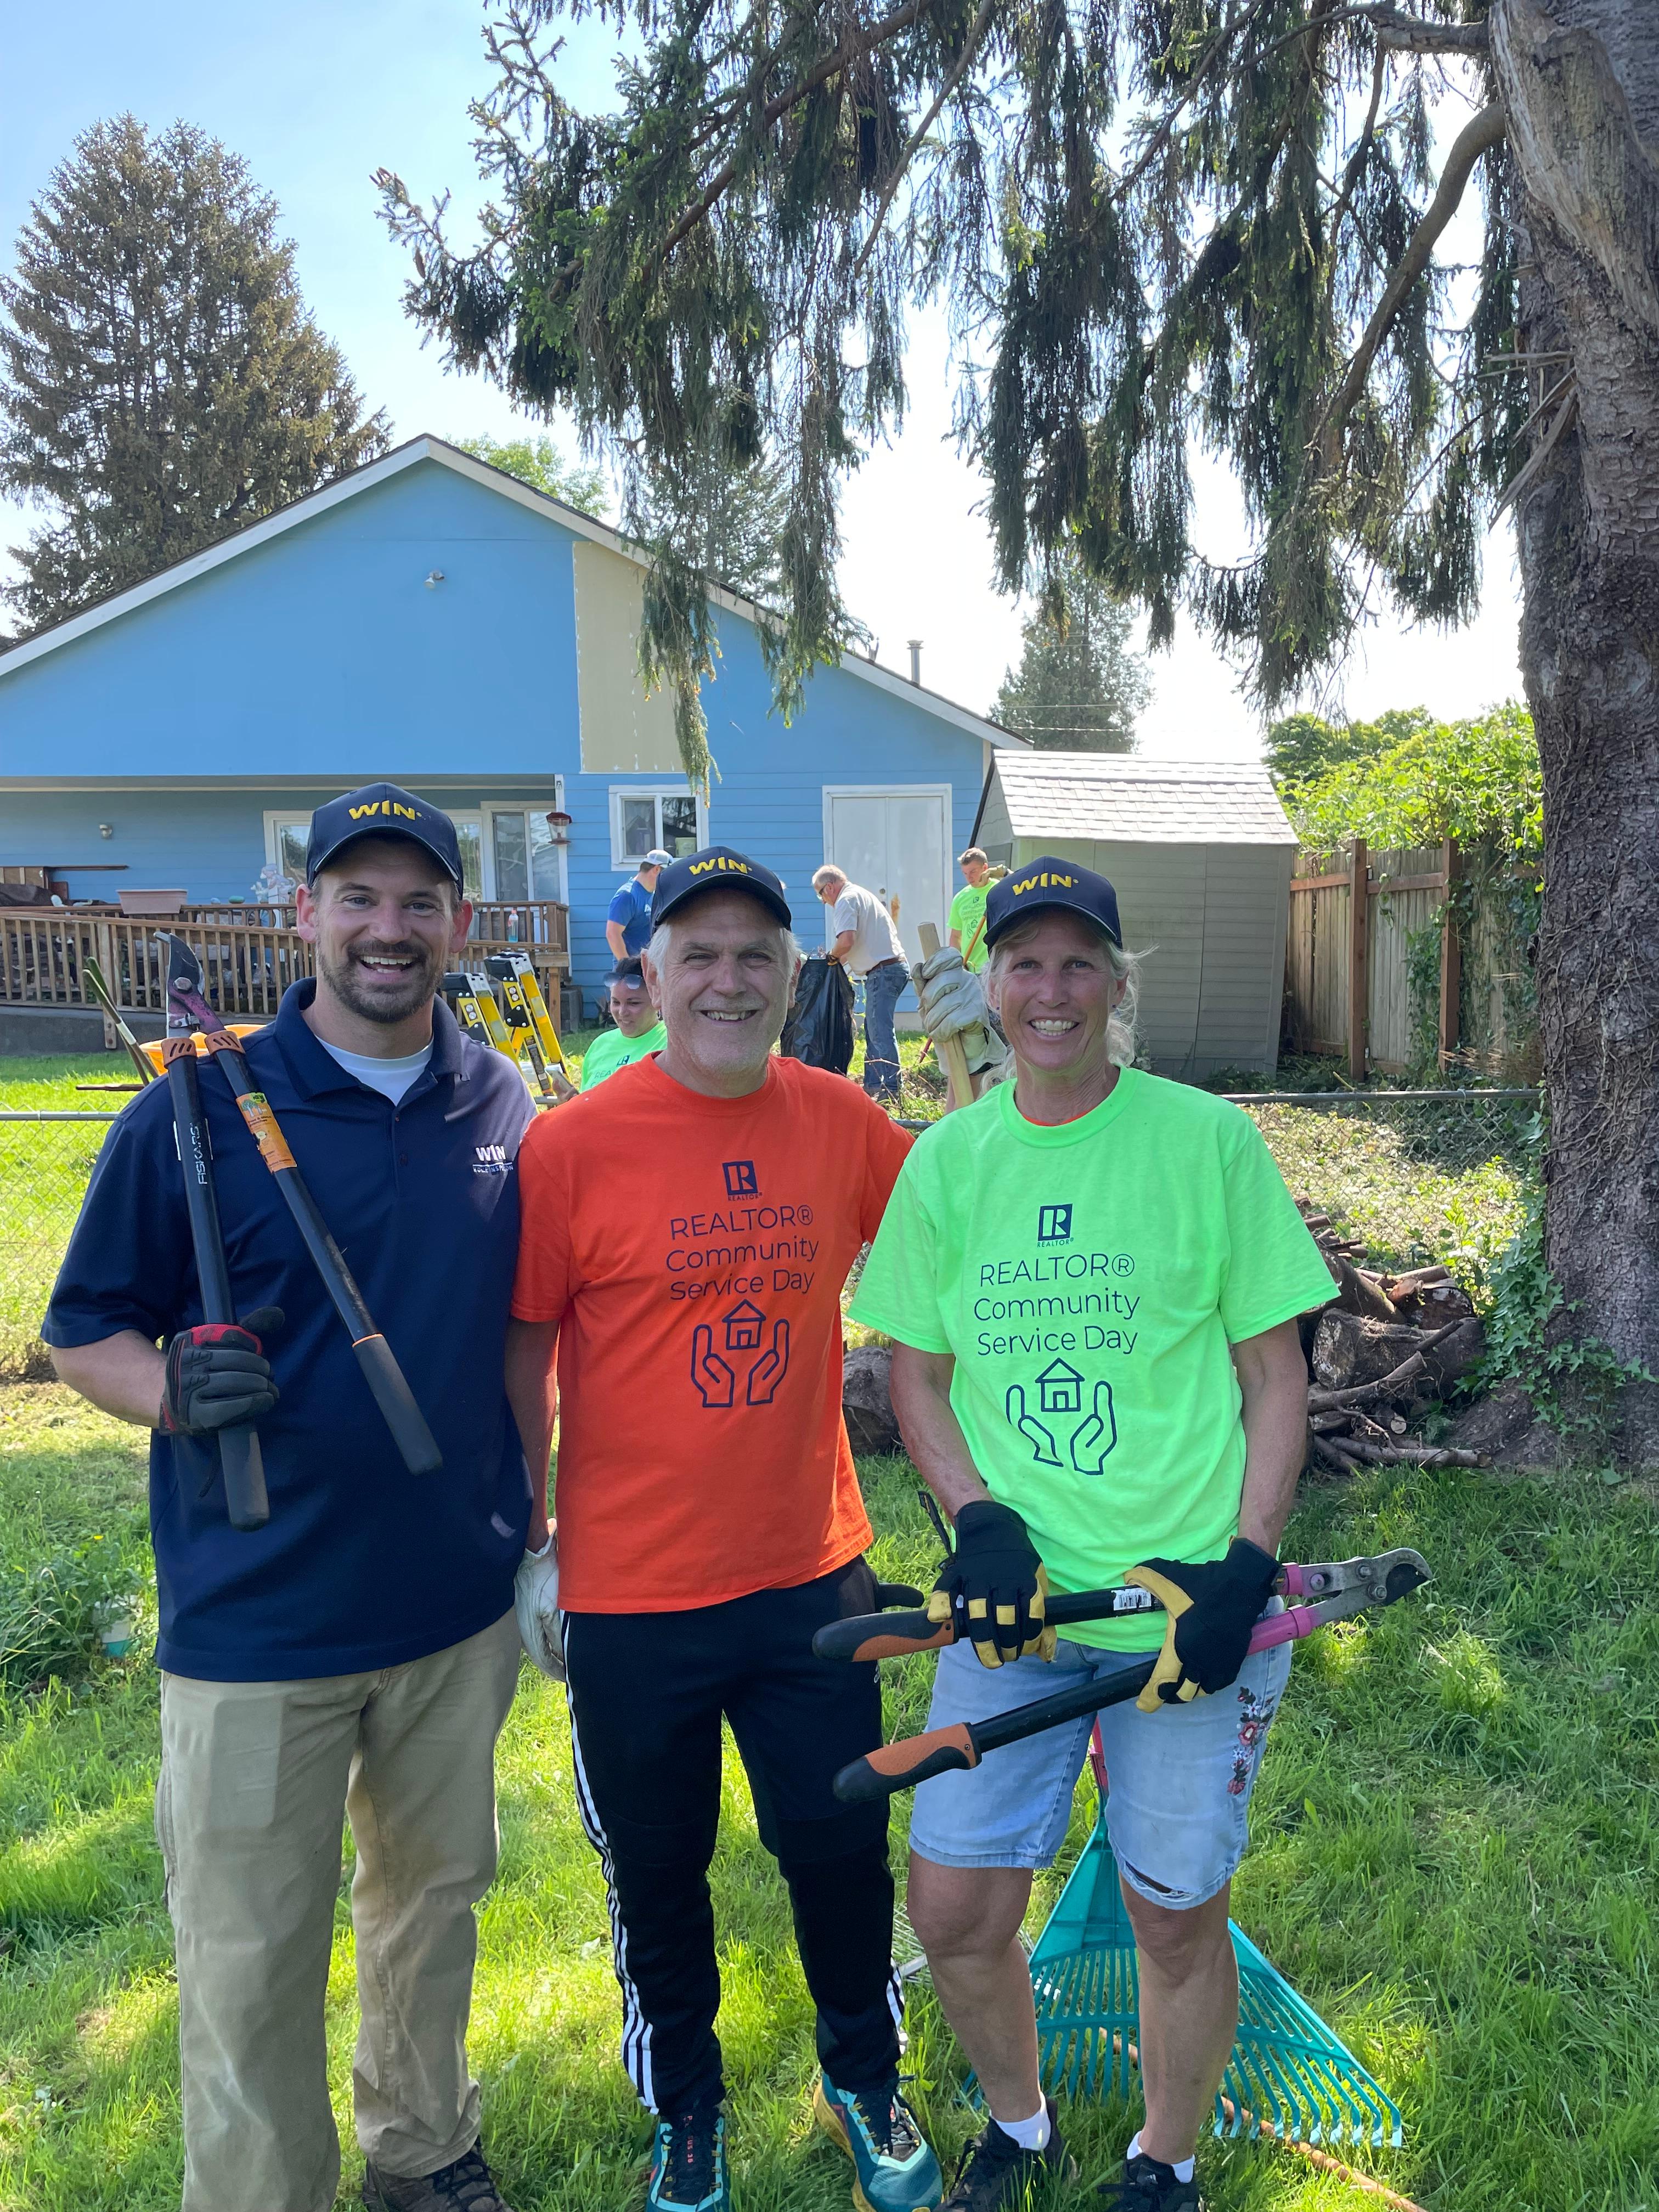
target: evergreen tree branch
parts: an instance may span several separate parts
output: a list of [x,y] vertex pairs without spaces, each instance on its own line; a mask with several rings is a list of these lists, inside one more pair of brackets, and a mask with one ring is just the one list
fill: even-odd
[[1476,161],[1505,136],[1506,112],[1502,102],[1493,102],[1478,112],[1460,133],[1448,155],[1435,197],[1419,224],[1371,316],[1341,383],[1325,409],[1310,444],[1322,453],[1328,465],[1334,465],[1342,433],[1364,386],[1373,360],[1411,290],[1428,266],[1435,243],[1455,216]]
[[[903,3],[860,34],[846,33],[833,50],[823,55],[787,89],[768,102],[762,112],[759,127],[768,130],[821,84],[869,56],[920,20],[934,5],[934,0],[903,0]],[[681,242],[706,219],[737,176],[740,164],[735,155],[718,169],[696,202],[677,221],[656,258],[665,263]]]
[[900,155],[872,217],[866,239],[854,263],[850,276],[855,280],[862,272],[882,234],[887,215],[909,163],[975,56],[994,17],[996,0],[984,0],[964,41],[963,48],[924,118],[911,134]]
[[1380,48],[1374,66],[1370,102],[1363,130],[1348,161],[1327,229],[1328,246],[1334,250],[1372,144],[1386,74],[1386,57]]

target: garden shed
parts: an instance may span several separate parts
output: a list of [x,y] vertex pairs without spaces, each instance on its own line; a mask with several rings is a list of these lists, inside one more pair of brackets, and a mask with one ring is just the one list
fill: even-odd
[[1138,1026],[1140,1040],[1156,1073],[1196,1082],[1226,1068],[1269,1074],[1276,1068],[1284,984],[1289,884],[1297,842],[1263,764],[1146,759],[1135,756],[1036,750],[996,755],[988,774],[974,837],[992,860],[1014,867],[1043,853],[1075,860],[1108,877],[1117,890],[1126,942],[1131,950],[1147,950]]

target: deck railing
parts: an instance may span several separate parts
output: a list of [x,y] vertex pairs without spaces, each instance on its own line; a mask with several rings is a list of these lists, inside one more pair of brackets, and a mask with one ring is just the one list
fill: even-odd
[[[94,959],[123,1009],[158,1013],[165,1010],[164,963],[154,939],[158,928],[171,928],[184,937],[202,960],[210,998],[223,1015],[272,1018],[289,984],[313,972],[313,947],[294,929],[292,908],[191,905],[174,918],[138,918],[90,908],[0,908],[0,1006],[82,1006],[94,1004],[84,987],[84,963]],[[524,933],[509,949],[502,907],[500,933],[494,933],[497,908],[483,909],[493,933],[475,933],[466,949],[469,965],[513,948],[526,952],[556,1006],[559,977],[568,969],[568,909],[555,902],[537,902],[533,921],[542,934]]]

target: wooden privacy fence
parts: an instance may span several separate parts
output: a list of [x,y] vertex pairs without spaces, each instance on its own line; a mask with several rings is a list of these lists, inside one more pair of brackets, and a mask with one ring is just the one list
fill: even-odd
[[[187,905],[175,919],[135,918],[94,908],[0,908],[0,1005],[68,1007],[94,1005],[84,985],[84,965],[88,956],[97,963],[118,1002],[129,1012],[165,1012],[165,965],[154,939],[158,927],[180,933],[202,958],[210,999],[224,1015],[272,1018],[289,984],[313,972],[313,948],[293,927],[293,908]],[[513,948],[526,952],[556,1006],[559,978],[568,968],[568,908],[557,902],[532,902],[520,907],[520,934],[508,944],[507,907],[480,908],[465,957],[469,965]],[[114,1042],[112,1027],[106,1022],[106,1042]]]
[[1455,917],[1447,908],[1447,896],[1460,872],[1455,840],[1429,849],[1368,850],[1364,838],[1355,838],[1340,867],[1326,867],[1316,855],[1300,854],[1291,881],[1286,945],[1287,1031],[1292,1050],[1342,1054],[1353,1080],[1362,1080],[1369,1066],[1387,1073],[1403,1073],[1422,1055],[1413,1049],[1410,940],[1440,921],[1435,1053],[1443,1069],[1458,1048],[1462,946]]

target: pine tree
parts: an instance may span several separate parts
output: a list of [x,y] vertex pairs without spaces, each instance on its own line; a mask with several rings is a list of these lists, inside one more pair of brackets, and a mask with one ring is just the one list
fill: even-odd
[[375,456],[387,445],[385,417],[368,416],[339,350],[318,331],[296,290],[292,246],[276,238],[277,207],[254,186],[243,161],[184,122],[153,136],[129,114],[88,129],[36,202],[19,239],[16,272],[0,284],[0,485],[56,511],[56,520],[14,551],[22,575],[5,593],[31,633],[148,576]]
[[[1521,660],[1545,775],[1548,872],[1537,970],[1550,1109],[1546,1254],[1579,1327],[1659,1374],[1659,879],[1651,829],[1659,752],[1659,110],[1650,0],[619,0],[605,10],[626,50],[616,112],[580,113],[560,93],[556,21],[588,0],[507,0],[491,36],[501,79],[475,113],[492,203],[476,250],[453,251],[442,220],[383,173],[388,221],[414,249],[409,308],[460,363],[496,378],[529,412],[565,406],[622,460],[626,489],[701,453],[736,471],[766,457],[788,480],[779,625],[762,636],[785,705],[848,635],[835,574],[844,474],[902,414],[906,310],[943,296],[958,334],[957,418],[984,472],[1004,588],[1077,553],[1116,595],[1145,606],[1154,647],[1171,641],[1179,610],[1244,659],[1264,705],[1287,703],[1340,654],[1378,592],[1413,620],[1459,623],[1476,606],[1484,532],[1513,511],[1524,597]],[[708,602],[683,514],[666,516],[648,620],[694,729]],[[1252,538],[1242,561],[1218,566],[1192,542],[1189,452],[1196,444],[1231,463]],[[1474,182],[1485,204],[1482,252],[1463,285],[1443,256],[1445,230]],[[1626,1394],[1624,1440],[1659,1463],[1659,1385]],[[1449,67],[1471,107],[1436,102]]]
[[1113,600],[1096,580],[1075,569],[1063,572],[1059,590],[1044,599],[1022,624],[1023,654],[1018,669],[1009,669],[991,711],[992,718],[1029,738],[1038,749],[1124,752],[1134,750],[1136,720],[1152,690],[1145,661],[1129,650],[1130,611]]

